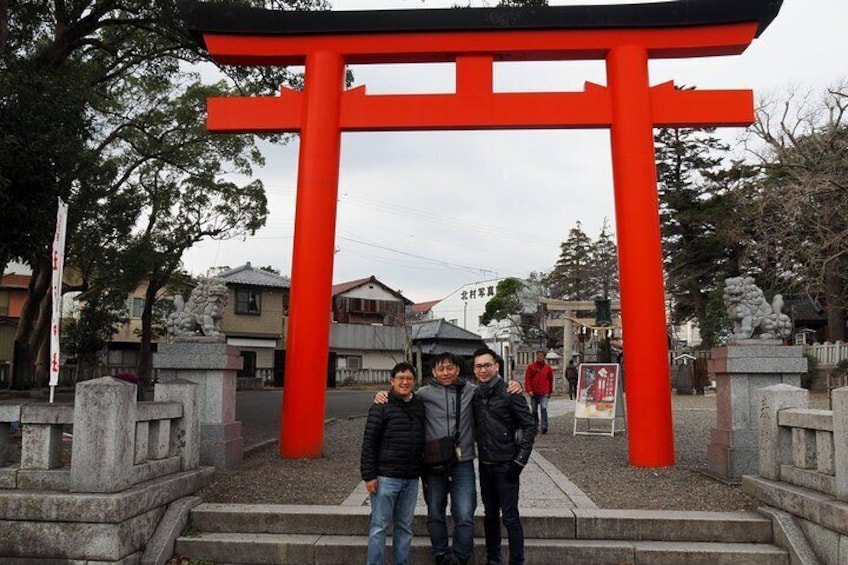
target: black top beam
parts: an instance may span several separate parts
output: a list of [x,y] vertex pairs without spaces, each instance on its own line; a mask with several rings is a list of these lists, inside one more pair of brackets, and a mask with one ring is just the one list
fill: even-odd
[[666,28],[758,22],[758,37],[779,12],[783,0],[678,0],[658,3],[590,6],[561,6],[512,8],[434,9],[349,11],[286,11],[177,0],[190,29],[201,44],[203,33],[234,35],[284,35],[351,34],[468,31],[596,29]]

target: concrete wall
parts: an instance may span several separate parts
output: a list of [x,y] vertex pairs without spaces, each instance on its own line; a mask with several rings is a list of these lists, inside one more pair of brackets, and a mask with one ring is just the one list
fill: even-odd
[[[0,468],[0,556],[12,562],[42,562],[162,563],[170,556],[174,542],[167,543],[185,523],[175,520],[162,521],[173,505],[185,505],[185,498],[211,482],[212,468],[200,468],[200,386],[180,380],[156,386],[154,402],[135,402],[136,386],[107,377],[78,384],[74,404],[29,404],[0,406],[0,466],[13,459],[11,465]],[[23,429],[19,461],[15,456],[15,446],[10,444],[9,424],[20,420]],[[69,463],[63,428],[72,424],[73,439]]]
[[787,514],[792,523],[787,530],[796,532],[795,544],[791,535],[782,536],[792,552],[802,553],[805,546],[825,565],[845,565],[848,561],[848,387],[835,390],[833,394],[833,410],[808,410],[808,391],[799,388],[781,384],[762,389],[759,414],[759,476],[743,476],[743,489],[773,509]]

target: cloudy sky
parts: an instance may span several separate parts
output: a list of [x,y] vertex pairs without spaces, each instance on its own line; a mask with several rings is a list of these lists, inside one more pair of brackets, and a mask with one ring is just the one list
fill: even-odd
[[[374,275],[415,302],[443,298],[463,284],[505,276],[525,276],[531,271],[550,271],[559,254],[559,245],[579,220],[590,237],[596,237],[605,219],[614,227],[613,189],[608,131],[561,131],[353,133],[343,135],[339,193],[334,283]],[[651,62],[651,84],[670,81],[703,89],[752,88],[757,98],[780,96],[790,89],[819,90],[848,77],[848,0],[785,0],[779,16],[742,56]],[[183,260],[188,271],[201,275],[214,266],[270,265],[290,275],[298,145],[296,140],[285,147],[266,150],[267,166],[258,173],[266,184],[271,212],[266,227],[249,239],[202,243],[187,253]],[[498,64],[495,68],[495,91],[580,91],[585,80],[606,84],[603,61],[589,62]],[[353,66],[357,85],[366,84],[370,93],[453,92],[454,78],[452,65],[381,66]],[[333,0],[336,9],[393,9],[449,6],[454,0]],[[552,5],[613,3],[600,1],[551,1]],[[725,138],[734,143],[741,130],[724,130]]]

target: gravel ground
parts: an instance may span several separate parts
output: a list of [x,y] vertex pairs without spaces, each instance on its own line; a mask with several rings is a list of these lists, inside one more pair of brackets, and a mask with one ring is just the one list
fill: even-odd
[[[706,453],[710,430],[715,424],[715,396],[673,396],[677,466],[657,469],[633,468],[628,463],[626,434],[609,437],[572,435],[573,417],[568,415],[551,419],[549,434],[537,436],[536,449],[591,498],[600,508],[626,508],[727,511],[750,510],[757,504],[737,487],[706,477],[701,471],[707,468]],[[365,418],[332,421],[325,426],[325,447],[323,458],[311,460],[279,460],[275,444],[250,455],[238,471],[216,476],[215,483],[199,493],[208,502],[224,502],[282,504],[340,504],[359,483],[359,458]],[[827,400],[823,395],[811,394],[811,407],[826,408]]]

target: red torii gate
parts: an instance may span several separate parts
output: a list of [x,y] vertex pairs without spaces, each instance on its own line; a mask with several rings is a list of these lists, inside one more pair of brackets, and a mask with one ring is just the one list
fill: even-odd
[[[322,451],[329,325],[325,316],[331,297],[341,133],[347,131],[610,128],[611,134],[622,312],[628,370],[627,408],[630,464],[649,468],[675,464],[668,363],[663,276],[653,134],[654,127],[746,126],[753,122],[752,91],[682,91],[667,83],[652,87],[649,82],[648,59],[732,55],[742,53],[778,13],[782,0],[680,0],[661,4],[455,10],[417,10],[334,12],[272,11],[216,4],[180,3],[190,27],[217,62],[235,65],[306,65],[304,91],[283,88],[279,97],[211,98],[208,102],[208,128],[216,133],[297,132],[301,134],[287,353],[280,449],[282,458],[319,457]],[[608,86],[587,83],[583,92],[493,93],[493,61],[606,60]],[[345,65],[356,64],[456,62],[456,93],[448,94],[368,95],[364,87],[344,90]]]

